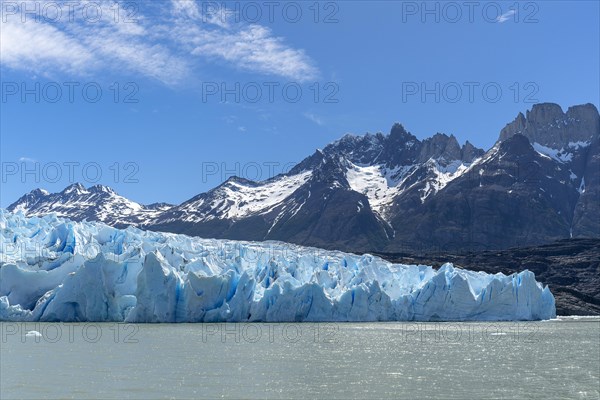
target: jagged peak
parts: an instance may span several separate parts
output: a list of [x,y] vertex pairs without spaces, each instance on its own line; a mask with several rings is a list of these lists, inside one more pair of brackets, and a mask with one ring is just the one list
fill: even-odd
[[430,159],[450,162],[456,160],[461,160],[461,148],[455,136],[437,132],[431,137],[423,140],[421,150],[418,159],[419,162],[424,162]]
[[485,152],[484,150],[474,146],[471,142],[467,140],[461,148],[461,160],[468,163],[472,162],[477,158],[482,156]]
[[81,183],[77,182],[78,183],[74,183],[66,187],[61,193],[66,194],[76,192],[85,192],[86,190],[86,188]]
[[355,141],[359,136],[352,133],[346,133],[338,140],[341,141]]
[[335,148],[339,147],[341,145],[353,144],[369,142],[381,142],[387,137],[380,132],[375,133],[367,132],[363,135],[361,135],[350,133],[345,133],[341,138],[334,141],[325,146],[325,151]]
[[516,156],[532,152],[535,152],[529,140],[525,135],[519,134],[515,134],[500,143],[498,148],[501,153],[507,153]]
[[91,186],[87,188],[81,183],[77,182],[72,184],[68,186],[59,193],[62,194],[69,194],[76,193],[78,194],[95,193],[118,194],[111,187],[104,185],[98,184]]
[[463,147],[477,147],[475,146],[468,140],[466,140],[465,145],[464,143]]
[[404,139],[412,139],[412,138],[416,139],[416,137],[406,130],[404,126],[396,121],[392,127],[390,131],[389,138],[391,139],[395,139],[399,138]]
[[116,194],[116,192],[110,187],[103,185],[100,184],[92,186],[88,189],[88,191],[96,193],[100,192],[105,193],[112,194]]
[[49,195],[49,192],[47,190],[40,188],[36,188],[29,192],[29,195],[38,196],[45,196]]
[[259,183],[258,182],[245,178],[237,176],[232,176],[227,179],[226,180],[221,186],[232,183],[243,184],[241,185],[251,186],[255,186]]
[[286,175],[295,175],[300,173],[306,171],[310,170],[321,163],[325,156],[325,152],[321,149],[317,149],[313,154],[307,157],[299,163],[294,166]]
[[597,108],[591,103],[572,106],[565,113],[559,104],[553,103],[541,103],[533,105],[524,115],[520,112],[514,120],[503,128],[500,133],[499,141],[503,141],[516,134],[524,134],[531,143],[537,143],[555,149],[562,149],[571,142],[586,141],[600,134],[600,119]]

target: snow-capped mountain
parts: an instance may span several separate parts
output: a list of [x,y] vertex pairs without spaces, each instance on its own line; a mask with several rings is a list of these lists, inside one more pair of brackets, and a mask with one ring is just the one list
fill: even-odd
[[537,104],[525,115],[521,114],[501,131],[498,141],[487,153],[467,142],[461,147],[454,136],[439,133],[422,141],[396,123],[388,134],[347,135],[309,156],[287,173],[260,182],[234,177],[213,189],[175,206],[163,204],[144,206],[121,197],[108,188],[98,186],[86,189],[79,185],[72,185],[61,193],[51,194],[38,190],[29,193],[9,207],[10,211],[22,210],[28,216],[46,214],[50,212],[76,220],[96,220],[120,227],[134,225],[146,229],[206,237],[251,240],[280,240],[305,245],[353,251],[433,251],[491,249],[544,243],[564,237],[600,237],[600,120],[597,109],[592,104],[570,107],[565,114],[557,104]]
[[69,186],[60,192],[51,194],[44,190],[37,189],[23,196],[7,209],[14,212],[20,211],[29,216],[40,216],[55,212],[60,217],[67,217],[74,220],[80,221],[84,220],[104,222],[114,226],[125,226],[142,223],[155,217],[174,206],[164,203],[156,203],[148,206],[137,203],[119,195],[109,187],[101,185],[97,185],[86,188],[78,182]]

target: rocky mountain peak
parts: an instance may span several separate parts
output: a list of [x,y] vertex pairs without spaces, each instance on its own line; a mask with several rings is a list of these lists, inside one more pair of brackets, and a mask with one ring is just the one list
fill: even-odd
[[513,157],[518,158],[524,155],[533,153],[533,148],[530,142],[527,137],[521,134],[515,134],[504,141],[500,143],[499,152],[502,154],[508,154],[511,158]]
[[455,137],[440,133],[437,133],[430,138],[425,139],[422,143],[421,151],[418,158],[418,162],[425,162],[430,159],[440,159],[448,161],[453,160],[460,159],[460,147]]
[[525,115],[520,111],[515,120],[510,123],[506,125],[506,127],[502,129],[500,136],[500,140],[505,140],[513,135],[518,134],[522,134],[526,128],[527,122]]
[[340,139],[326,146],[323,152],[326,155],[340,155],[355,163],[360,163],[364,164],[373,162],[382,151],[385,144],[386,137],[380,133],[374,134],[368,133],[362,136],[349,134],[345,135]]
[[564,118],[565,114],[564,114],[560,105],[553,103],[541,103],[537,104],[534,104],[531,110],[526,111],[526,119],[532,123],[543,126],[551,124],[554,121]]
[[596,135],[596,138],[600,133],[600,115],[598,110],[595,105],[588,103],[586,104],[573,106],[568,109],[566,113],[567,117],[576,121],[581,121],[584,126],[584,130],[589,131]]
[[401,124],[395,123],[392,127],[390,133],[387,137],[381,153],[378,157],[378,161],[386,164],[392,167],[403,165],[409,165],[414,163],[416,158],[420,152],[421,144],[417,137],[408,132]]
[[521,134],[527,137],[531,143],[537,143],[553,149],[561,149],[569,147],[569,143],[590,141],[600,134],[600,119],[597,108],[592,104],[587,104],[570,107],[566,114],[558,104],[550,103],[535,104],[524,116],[521,112],[515,120],[502,129],[499,140],[503,141],[516,134]]
[[40,188],[35,188],[37,189],[32,190],[29,194],[36,197],[40,197],[45,196],[49,194],[49,192],[45,190]]
[[344,187],[348,187],[348,183],[345,176],[345,172],[347,168],[347,160],[342,156],[335,154],[329,154],[324,157],[319,168],[314,169],[312,179],[314,181],[320,182],[327,185],[336,186],[336,183]]
[[303,160],[292,168],[288,173],[288,175],[295,175],[305,171],[311,170],[320,165],[323,161],[325,157],[325,154],[323,150],[317,149],[313,154]]
[[229,187],[231,183],[244,185],[245,186],[256,186],[258,182],[243,177],[237,176],[230,176],[226,181],[222,183],[219,187],[227,186]]
[[90,193],[91,192],[94,193],[101,193],[112,194],[116,194],[116,192],[111,188],[107,186],[103,185],[95,185],[89,188]]
[[81,183],[77,182],[66,187],[62,192],[63,194],[80,193],[85,191],[86,190],[84,186]]
[[409,132],[405,129],[403,125],[397,122],[395,122],[390,131],[390,138],[398,138],[407,137],[411,136]]
[[461,160],[465,162],[471,162],[485,153],[483,149],[478,148],[472,144],[467,140],[465,144],[462,148],[461,151]]

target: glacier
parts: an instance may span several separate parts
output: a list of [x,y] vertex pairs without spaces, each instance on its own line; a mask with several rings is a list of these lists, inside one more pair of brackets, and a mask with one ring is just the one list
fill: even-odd
[[136,228],[118,229],[96,222],[74,222],[54,215],[26,218],[21,212],[13,213],[0,209],[0,321],[95,322],[146,322],[150,323],[209,322],[392,321],[483,321],[552,319],[556,316],[554,298],[549,289],[536,281],[533,273],[527,270],[509,276],[464,270],[447,263],[437,270],[429,266],[393,264],[373,255],[358,255],[305,247],[279,242],[250,242],[196,238],[183,235],[144,231]]

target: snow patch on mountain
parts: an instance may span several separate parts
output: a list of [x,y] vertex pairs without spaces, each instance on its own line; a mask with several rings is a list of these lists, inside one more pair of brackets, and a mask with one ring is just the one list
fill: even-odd
[[568,143],[568,147],[576,150],[590,146],[591,142],[592,141],[579,141],[575,142],[570,142]]
[[422,204],[430,195],[437,193],[445,187],[452,181],[464,174],[469,169],[470,163],[466,163],[459,160],[450,161],[446,166],[441,164],[436,160],[431,159],[427,163],[429,169],[432,173],[433,177],[427,180],[425,187],[422,191],[421,200]]
[[188,222],[210,221],[215,218],[237,220],[253,215],[258,215],[267,213],[277,206],[308,181],[312,175],[312,171],[305,171],[296,175],[282,175],[264,182],[255,182],[236,179],[231,179],[211,192],[211,196],[187,203],[179,209],[188,215],[182,219]]
[[21,212],[28,216],[42,216],[53,212],[58,216],[71,218],[96,220],[114,225],[131,223],[133,218],[139,222],[148,221],[173,206],[166,204],[151,206],[143,205],[121,196],[108,186],[97,185],[86,188],[82,184],[77,183],[67,187],[61,192],[51,194],[43,189],[37,189],[24,196],[15,203],[14,207],[8,209],[13,212]]
[[415,166],[402,166],[391,169],[383,165],[360,165],[354,164],[348,161],[349,166],[346,172],[346,178],[352,190],[358,192],[367,196],[371,209],[376,212],[385,219],[387,209],[393,202],[395,197],[402,192],[402,187],[401,183],[406,174]]
[[580,187],[579,185],[578,192],[581,194],[585,193],[586,188],[585,183],[585,178],[582,178],[581,182],[580,183]]
[[[562,163],[567,163],[571,161],[573,157],[573,153],[571,153],[564,149],[554,149],[540,144],[536,142],[532,143],[532,145],[535,150],[541,155],[545,157],[549,158]],[[584,147],[587,142],[576,142],[578,143],[571,142],[568,147],[573,149],[577,149],[580,147]],[[584,145],[580,145],[580,143],[583,143]],[[570,145],[573,144],[573,146]]]

